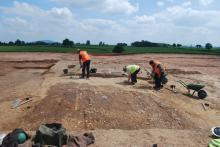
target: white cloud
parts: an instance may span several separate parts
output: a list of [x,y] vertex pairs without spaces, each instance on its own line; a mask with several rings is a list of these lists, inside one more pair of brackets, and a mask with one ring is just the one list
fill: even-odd
[[86,20],[81,20],[81,25],[82,23],[83,27],[86,31],[91,31],[89,32],[95,31],[103,30],[102,31],[113,29],[115,30],[120,27],[116,22],[111,20],[105,19],[84,19]]
[[173,0],[167,0],[167,1],[172,3],[173,2],[175,1]]
[[85,19],[75,18],[75,17],[71,10],[65,7],[61,8],[56,8],[56,7],[46,10],[40,8],[26,3],[15,2],[12,7],[1,7],[0,11],[11,16],[9,17],[5,17],[0,20],[0,34],[5,34],[0,36],[0,40],[14,40],[18,38],[28,41],[32,41],[44,39],[48,39],[60,41],[65,38],[69,38],[75,41],[80,41],[90,39],[94,41],[97,39],[103,40],[107,40],[109,34],[113,34],[110,36],[113,36],[115,32],[118,32],[120,25],[116,22],[112,20],[104,19]]
[[49,17],[53,16],[52,17],[60,18],[61,16],[61,18],[72,19],[73,15],[71,11],[67,8],[52,8],[51,10],[47,11],[46,12]]
[[129,1],[125,0],[119,0],[121,1],[115,0],[105,0],[104,3],[103,7],[103,11],[109,13],[124,13],[128,15],[138,11],[139,7],[138,9],[138,5],[132,5]]
[[206,6],[214,2],[214,0],[199,0],[199,3],[202,5]]
[[142,23],[146,24],[153,23],[155,22],[155,18],[152,16],[143,15],[141,16],[137,16],[135,17],[135,21],[138,23]]
[[104,13],[117,14],[124,14],[129,15],[138,11],[139,9],[138,4],[133,4],[127,0],[92,0],[94,1],[88,0],[54,0],[50,0],[56,2],[68,7],[72,8],[81,8],[89,10],[96,11]]
[[16,18],[9,18],[3,19],[3,23],[5,24],[14,26],[15,23],[17,25],[15,26],[20,26],[25,27],[23,26],[27,25],[27,21],[18,17],[14,17]]
[[159,1],[158,0],[157,5],[161,7],[162,6],[164,6],[164,2],[163,1]]
[[[205,11],[201,10],[197,10],[190,8],[185,5],[179,5],[177,6],[168,7],[166,10],[150,15],[146,16],[144,15],[135,17],[134,20],[137,24],[133,24],[133,28],[137,32],[141,32],[140,35],[143,39],[146,38],[151,38],[148,40],[152,40],[164,42],[181,42],[187,44],[193,44],[196,42],[204,43],[211,42],[219,45],[218,37],[217,37],[220,32],[220,26],[217,24],[220,24],[220,20],[215,18],[220,18],[220,11],[209,10]],[[140,23],[140,20],[149,20],[150,17],[154,20],[153,23]],[[135,28],[134,26],[139,26]]]
[[182,6],[187,7],[191,5],[193,3],[191,1],[187,1],[183,3],[182,2]]
[[22,2],[14,1],[13,3],[13,7],[0,7],[0,11],[3,11],[5,13],[10,13],[12,14],[22,16],[20,15],[25,16],[32,15],[36,13],[37,12],[39,13],[37,14],[42,13],[42,10],[35,6]]
[[[176,42],[186,44],[203,43],[210,42],[219,45],[220,23],[220,19],[215,19],[220,17],[220,10],[198,10],[191,8],[190,2],[186,2],[179,5],[172,6],[152,14],[137,15],[133,17],[125,17],[120,20],[93,18],[84,19],[86,18],[77,17],[78,15],[72,12],[70,8],[64,6],[60,8],[56,7],[46,10],[33,5],[21,2],[14,2],[14,5],[10,7],[0,7],[0,13],[4,14],[0,20],[0,40],[4,41],[5,40],[9,41],[19,38],[23,40],[30,41],[49,39],[59,41],[63,40],[64,38],[68,38],[76,42],[80,41],[81,42],[90,39],[92,43],[102,41],[109,43],[126,42],[130,42],[138,40],[146,40],[158,42],[164,42],[171,43]],[[87,0],[81,0],[77,3],[87,2]]]

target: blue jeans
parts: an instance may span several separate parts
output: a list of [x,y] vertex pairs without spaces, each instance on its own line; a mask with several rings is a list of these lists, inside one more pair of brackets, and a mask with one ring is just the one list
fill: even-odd
[[131,82],[133,83],[137,83],[137,74],[139,73],[140,69],[140,68],[137,70],[132,74],[131,75]]

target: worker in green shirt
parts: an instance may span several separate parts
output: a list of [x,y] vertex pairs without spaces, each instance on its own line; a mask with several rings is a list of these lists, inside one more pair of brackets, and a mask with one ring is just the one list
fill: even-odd
[[129,83],[131,79],[131,84],[134,85],[135,85],[136,82],[137,84],[137,75],[141,69],[140,70],[140,66],[136,65],[128,65],[124,67],[123,70],[125,72],[128,74],[128,81]]
[[220,139],[214,139],[210,141],[209,146],[210,147],[220,147]]

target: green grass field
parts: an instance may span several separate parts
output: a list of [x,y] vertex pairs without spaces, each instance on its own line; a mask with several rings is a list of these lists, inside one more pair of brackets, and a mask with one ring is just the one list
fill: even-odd
[[[71,48],[60,47],[44,46],[0,46],[0,52],[49,52],[66,53],[76,51],[78,48],[86,50],[91,53],[94,54],[111,54],[114,47],[115,46],[108,45],[110,46],[98,46],[96,45],[84,46],[80,45],[82,46],[75,46]],[[135,47],[127,46],[129,47],[125,47],[125,52],[124,50],[123,54],[133,54],[152,53],[158,53],[185,54],[199,54],[216,55],[220,55],[220,49],[215,49],[209,50],[205,49],[189,48],[175,48],[171,47],[167,48],[159,47]]]

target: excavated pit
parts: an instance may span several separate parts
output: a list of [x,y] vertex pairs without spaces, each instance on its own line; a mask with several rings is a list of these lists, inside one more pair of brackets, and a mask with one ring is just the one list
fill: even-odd
[[53,60],[26,60],[22,61],[18,60],[10,61],[0,61],[0,66],[1,68],[0,72],[0,76],[4,76],[11,72],[15,71],[17,69],[39,69],[48,70],[55,65],[58,61],[59,60],[55,60],[51,59]]
[[[16,61],[16,65],[12,66],[16,69],[49,69],[55,65],[56,62],[57,64],[58,60],[32,60],[34,61],[30,60],[25,60],[27,61]],[[11,61],[11,63],[14,63],[14,61]]]

